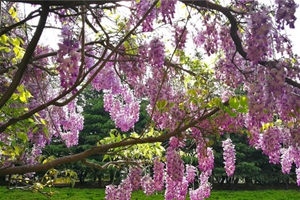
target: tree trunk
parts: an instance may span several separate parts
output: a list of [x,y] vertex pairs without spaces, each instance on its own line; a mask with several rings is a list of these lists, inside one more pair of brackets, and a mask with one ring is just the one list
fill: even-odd
[[85,179],[87,175],[87,173],[85,172],[80,172],[79,175],[79,180],[80,184],[84,184],[85,183]]
[[99,187],[102,187],[102,174],[98,176],[98,183]]

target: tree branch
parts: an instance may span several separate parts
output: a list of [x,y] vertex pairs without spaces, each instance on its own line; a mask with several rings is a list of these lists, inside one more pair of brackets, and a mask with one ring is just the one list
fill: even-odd
[[20,64],[18,64],[18,69],[15,75],[13,80],[7,90],[4,94],[0,100],[0,107],[1,109],[10,98],[16,89],[19,84],[28,65],[27,65],[30,60],[33,53],[37,45],[41,35],[44,29],[45,23],[46,25],[47,18],[49,11],[49,6],[43,4],[41,16],[39,21],[38,26],[32,39],[28,46],[23,58]]
[[[236,19],[232,14],[232,10],[229,8],[224,7],[205,0],[193,1],[195,0],[180,0],[184,3],[188,5],[192,5],[215,10],[220,12],[226,16],[229,21],[231,26],[230,30],[230,34],[236,48],[236,50],[245,60],[249,60],[247,57],[247,52],[243,49],[242,42],[240,38],[237,33],[238,31],[238,23]],[[285,81],[286,83],[300,89],[300,83],[294,81],[287,77],[286,76]],[[263,66],[267,66],[268,61],[259,61],[258,63]]]
[[285,82],[291,85],[300,89],[300,83],[297,82],[287,77],[285,77]]
[[206,0],[194,1],[196,0],[180,0],[184,3],[188,5],[193,5],[201,7],[218,11],[225,15],[228,19],[231,25],[230,32],[230,34],[234,43],[236,47],[236,49],[239,53],[244,59],[247,59],[247,53],[244,51],[241,40],[237,33],[238,29],[238,24],[236,19],[232,14],[230,9],[213,3]]
[[2,28],[0,32],[0,36],[7,33],[8,32],[14,28],[25,23],[26,22],[38,16],[38,14],[36,15],[32,15],[35,13],[40,11],[36,10],[32,12],[31,12],[26,18],[8,27]]
[[[51,105],[59,106],[63,106],[67,104],[76,98],[92,81],[96,76],[103,68],[105,65],[118,49],[132,34],[138,27],[148,15],[150,12],[155,6],[157,2],[156,0],[149,9],[137,24],[126,34],[124,38],[120,40],[120,41],[103,61],[99,67],[95,72],[82,86],[76,93],[66,100],[62,102],[57,102],[61,99],[74,90],[80,83],[71,87],[66,91],[50,101],[35,108],[24,114],[23,115],[16,118],[13,118],[9,120],[5,123],[0,126],[0,133],[4,131],[8,127],[13,124],[19,121],[26,119],[30,117],[34,114],[50,106]],[[99,60],[94,66],[98,65],[102,60]],[[84,77],[80,80],[84,81]],[[8,99],[4,102],[5,105],[5,103]],[[1,99],[0,102],[1,104]]]
[[[31,165],[27,165],[11,167],[6,168],[0,171],[0,176],[4,175],[13,174],[22,174],[30,172],[39,172],[46,171],[59,165],[73,162],[80,161],[90,156],[98,154],[102,152],[106,152],[110,149],[132,145],[141,144],[147,143],[162,142],[174,136],[179,135],[183,132],[190,128],[195,126],[198,123],[212,116],[217,113],[221,109],[215,108],[205,115],[195,119],[189,123],[181,127],[179,127],[170,133],[161,135],[157,137],[141,138],[129,139],[114,143],[101,145],[102,146],[97,146],[80,153],[72,155],[59,158],[44,164]],[[228,105],[228,102],[225,102],[224,105]]]

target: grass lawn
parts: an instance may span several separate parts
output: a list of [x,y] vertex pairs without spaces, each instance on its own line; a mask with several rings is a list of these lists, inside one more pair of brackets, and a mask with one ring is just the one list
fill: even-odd
[[[300,199],[300,191],[296,190],[261,190],[257,191],[213,191],[211,196],[208,200],[296,200]],[[53,200],[103,200],[105,194],[103,189],[89,189],[67,188],[52,188],[51,190],[55,194],[50,198]],[[47,200],[47,198],[41,194],[32,193],[19,190],[8,190],[4,187],[0,187],[0,199],[3,200]],[[148,196],[144,195],[142,191],[135,191],[132,195],[132,200],[164,200],[163,192],[152,196]]]

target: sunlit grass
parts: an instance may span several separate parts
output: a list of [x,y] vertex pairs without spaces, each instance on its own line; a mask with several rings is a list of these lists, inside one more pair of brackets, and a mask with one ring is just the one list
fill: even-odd
[[208,200],[295,200],[300,199],[300,191],[296,190],[259,190],[255,191],[213,191],[211,196]]
[[[213,191],[211,196],[208,200],[271,200],[295,200],[300,199],[300,191],[296,190],[259,190],[257,191]],[[53,196],[50,198],[53,200],[104,200],[105,193],[104,189],[89,189],[67,188],[52,188],[51,191],[54,192]],[[39,193],[35,193],[27,192],[19,190],[9,190],[4,187],[0,187],[0,200],[44,200],[48,199],[48,198]],[[162,200],[165,198],[162,192],[152,196],[148,196],[144,195],[142,191],[135,191],[132,195],[132,200]],[[49,188],[45,191],[49,192]]]

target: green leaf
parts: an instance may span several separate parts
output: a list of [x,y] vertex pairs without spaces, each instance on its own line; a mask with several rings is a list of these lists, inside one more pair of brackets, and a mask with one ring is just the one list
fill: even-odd
[[248,111],[248,109],[246,108],[239,108],[235,111],[242,113],[247,113]]
[[160,8],[161,6],[161,1],[158,1],[156,5],[156,8]]
[[189,89],[187,93],[191,95],[192,97],[196,97],[197,95],[196,89],[190,89],[190,91]]
[[248,98],[246,96],[242,96],[240,99],[240,102],[241,106],[245,108],[248,107]]
[[130,49],[130,44],[127,40],[124,42],[124,46],[126,50]]
[[223,109],[224,106],[221,99],[222,98],[216,97],[214,98],[207,103],[207,106],[210,107],[215,107],[216,106],[222,109]]
[[239,100],[238,102],[237,98],[233,97],[229,99],[229,104],[231,108],[238,109],[239,107]]
[[22,51],[22,49],[18,47],[14,47],[13,50],[15,54],[17,59],[23,58],[22,57],[23,55],[21,49]]
[[114,140],[117,138],[115,136],[111,131],[110,136],[112,140]]
[[21,150],[19,146],[16,145],[15,147],[14,145],[15,153],[17,156],[20,155]]
[[40,121],[43,125],[46,125],[47,124],[46,120],[45,120],[41,118]]
[[71,179],[71,181],[72,189],[75,185],[75,179]]
[[224,107],[224,111],[227,113],[231,113],[232,111],[231,112],[230,108],[226,107]]
[[103,156],[102,162],[103,161],[107,160],[110,156],[106,154]]
[[39,127],[37,125],[32,131],[33,135],[38,129],[39,131]]
[[230,117],[236,117],[237,115],[237,113],[231,111],[231,109],[227,107],[224,107],[224,110],[227,112]]
[[12,140],[11,143],[12,146],[16,146],[17,142],[16,144],[16,140]]
[[2,44],[7,44],[8,37],[4,34],[2,36],[1,34],[0,41]]
[[17,14],[15,7],[11,7],[9,10],[10,15],[11,13],[12,18],[16,18]]
[[236,117],[238,115],[236,114],[238,113],[232,112],[227,114],[231,117]]
[[18,90],[20,94],[19,93],[19,98],[21,102],[26,103],[28,102],[28,98],[32,97],[31,93],[24,88],[24,85],[21,85],[17,87],[17,91]]
[[10,48],[3,46],[1,48],[0,46],[0,51],[4,50],[7,54],[8,53],[11,51]]
[[13,153],[9,151],[2,151],[2,155],[7,156],[14,156],[14,153]]
[[26,93],[24,92],[22,92],[19,97],[19,99],[22,101],[20,102],[27,103]]
[[215,142],[213,142],[215,141],[211,139],[207,142],[207,146],[213,146]]
[[11,43],[15,46],[20,46],[20,40],[17,38],[13,39],[12,38]]
[[158,102],[157,100],[156,106],[157,104],[157,109],[161,111],[166,107],[168,102],[165,100],[159,100]]
[[48,139],[49,137],[49,132],[46,126],[43,126],[43,130],[44,134]]
[[28,141],[28,139],[27,134],[26,134],[22,132],[18,132],[17,135],[18,138],[22,139],[24,143]]
[[151,127],[148,133],[147,132],[147,136],[148,136],[152,137],[154,133],[154,129],[152,128]]
[[116,142],[120,142],[121,140],[121,135],[122,134],[118,133]]

